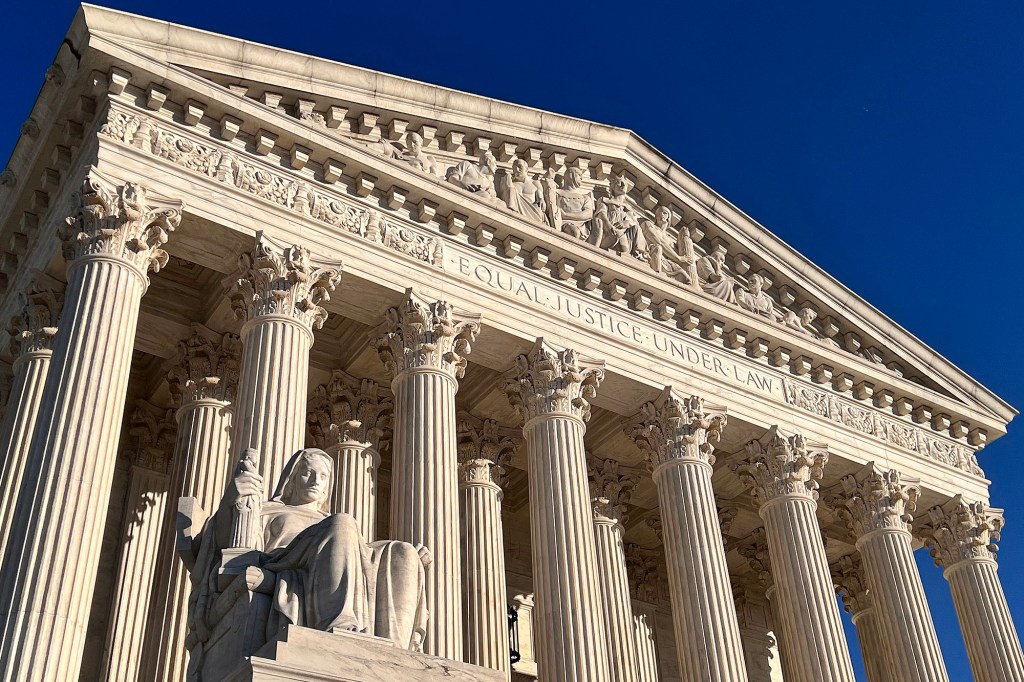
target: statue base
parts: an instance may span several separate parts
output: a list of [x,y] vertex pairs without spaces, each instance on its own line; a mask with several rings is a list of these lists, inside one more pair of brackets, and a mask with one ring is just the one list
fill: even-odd
[[267,643],[224,678],[225,682],[373,682],[395,682],[399,680],[443,680],[447,682],[507,682],[505,673],[468,664],[401,649],[388,640],[363,634],[344,632],[331,633],[290,625],[283,630],[278,637]]

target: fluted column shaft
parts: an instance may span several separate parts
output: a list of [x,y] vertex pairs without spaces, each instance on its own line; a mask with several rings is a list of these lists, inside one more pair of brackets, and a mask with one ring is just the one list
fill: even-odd
[[314,337],[308,327],[291,317],[282,315],[260,315],[243,325],[241,336],[243,347],[239,376],[232,441],[236,454],[247,448],[255,448],[260,454],[260,472],[269,487],[276,485],[287,459],[304,445],[309,363],[309,353]]
[[333,513],[346,513],[354,516],[363,538],[368,542],[376,540],[377,516],[377,478],[380,456],[372,444],[349,439],[327,450],[336,460],[336,478],[334,486],[334,499],[332,505]]
[[185,642],[190,581],[184,565],[174,551],[178,498],[195,497],[203,509],[211,511],[216,508],[230,473],[233,456],[229,443],[232,413],[230,403],[214,398],[206,397],[184,402],[175,414],[178,426],[170,478],[170,493],[160,538],[160,556],[153,592],[152,609],[156,615],[148,629],[145,661],[147,678],[159,682],[182,682],[188,664]]
[[492,477],[493,461],[486,459],[473,459],[460,464],[460,483],[463,592],[463,610],[465,630],[464,660],[469,663],[509,673],[511,666],[510,657],[504,555],[501,515],[502,490]]
[[632,610],[622,539],[622,527],[616,518],[595,514],[594,526],[597,562],[597,572],[601,593],[608,647],[610,673],[612,682],[636,682],[639,678],[639,668]]
[[114,592],[102,679],[108,682],[134,682],[138,679],[142,663],[142,650],[147,629],[147,620],[156,613],[149,608],[149,601],[154,582],[155,567],[160,546],[161,527],[168,498],[168,474],[133,464],[130,472],[125,519],[121,535],[123,542]]
[[539,679],[610,681],[605,628],[602,614],[592,513],[587,495],[587,473],[583,440],[585,428],[582,420],[569,414],[545,414],[526,423],[524,430],[528,456],[533,574],[536,606],[534,612],[537,634],[535,640]]
[[1024,655],[997,572],[996,562],[990,558],[968,558],[944,570],[944,575],[949,583],[975,682],[1002,682],[1012,680],[1024,680]]
[[901,529],[887,528],[871,531],[858,538],[856,545],[861,557],[876,609],[886,616],[877,620],[880,636],[889,653],[888,659],[895,678],[907,682],[945,682],[949,679],[911,545],[911,534]]
[[46,349],[21,354],[12,364],[13,378],[11,390],[0,433],[0,454],[3,458],[0,464],[0,557],[3,556],[11,529],[18,495],[26,466],[33,429],[40,413],[44,382],[51,362],[52,350]]
[[878,626],[878,620],[874,607],[860,610],[852,613],[852,620],[857,632],[867,682],[891,682],[887,657]]
[[637,651],[638,676],[639,682],[658,682],[657,637],[654,605],[641,604],[633,601],[634,633]]

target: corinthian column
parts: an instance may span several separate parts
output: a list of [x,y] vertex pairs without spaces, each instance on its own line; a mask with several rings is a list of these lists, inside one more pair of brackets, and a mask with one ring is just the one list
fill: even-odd
[[832,567],[832,573],[837,592],[841,593],[845,610],[851,614],[852,621],[857,631],[867,682],[891,682],[890,669],[878,626],[879,615],[874,605],[872,595],[867,586],[860,557],[856,554],[842,556]]
[[3,555],[13,520],[18,495],[27,461],[31,435],[40,412],[43,387],[52,356],[52,351],[62,300],[60,286],[55,282],[49,285],[39,283],[25,295],[21,313],[12,319],[10,350],[14,357],[12,385],[0,432],[0,456],[2,460],[0,471],[0,558]]
[[65,303],[40,403],[43,414],[33,433],[23,480],[32,484],[22,485],[0,575],[0,679],[25,681],[74,679],[79,672],[101,545],[104,514],[96,512],[108,506],[141,298],[148,285],[148,271],[159,269],[168,259],[161,247],[180,219],[181,203],[158,197],[135,183],[118,184],[92,169],[76,198],[77,208],[62,236],[68,269]]
[[175,441],[175,425],[172,411],[159,408],[141,400],[132,416],[130,432],[139,444],[132,454],[123,526],[120,534],[122,544],[110,616],[102,677],[107,682],[135,682],[139,677],[148,618],[158,613],[151,609],[150,602],[160,547],[161,530],[167,504],[170,462]]
[[914,482],[904,483],[896,470],[882,471],[870,462],[855,475],[847,475],[841,479],[839,492],[830,496],[830,502],[845,521],[856,540],[868,586],[880,617],[877,622],[883,646],[887,646],[889,666],[893,676],[902,682],[946,682],[948,677],[911,545],[910,523],[920,492]]
[[308,386],[309,353],[313,340],[313,328],[321,328],[328,314],[319,304],[326,301],[340,279],[341,263],[315,263],[307,249],[299,246],[280,247],[258,231],[253,252],[240,255],[238,273],[226,281],[229,296],[236,318],[244,320],[240,335],[243,347],[231,445],[237,454],[250,447],[259,451],[259,473],[271,490],[275,486],[286,460],[304,445]]
[[734,466],[742,482],[752,488],[755,504],[764,523],[776,594],[775,602],[782,632],[782,643],[790,650],[783,660],[787,682],[853,682],[854,677],[816,515],[818,482],[827,459],[827,452],[822,448],[809,447],[800,434],[785,440],[774,430],[767,447],[757,440],[747,444],[747,459]]
[[466,662],[506,672],[510,672],[510,659],[503,534],[501,518],[502,482],[504,478],[504,466],[521,443],[521,439],[514,437],[512,429],[501,428],[494,420],[482,420],[462,412],[458,417],[458,444],[462,539],[463,612],[465,629],[464,652]]
[[587,680],[591,682],[609,682],[606,632],[601,611],[593,519],[588,493],[587,471],[583,437],[590,414],[590,403],[603,376],[603,363],[583,362],[576,351],[569,349],[556,352],[539,337],[530,353],[518,356],[503,388],[518,415],[523,418],[528,461],[533,576],[536,606],[535,613],[538,678],[544,680]]
[[1002,510],[989,508],[984,502],[967,503],[959,494],[944,505],[931,508],[921,532],[938,565],[944,566],[944,575],[950,586],[975,682],[992,682],[1008,680],[1024,680],[1024,658],[1019,637],[1009,611],[1005,594],[997,575],[996,550],[1003,523]]
[[657,591],[658,571],[656,557],[658,552],[630,544],[625,546],[626,565],[629,582],[630,594],[633,600],[634,634],[637,651],[638,674],[640,682],[659,682],[656,613],[658,597]]
[[447,301],[423,302],[409,290],[402,305],[388,310],[385,322],[370,334],[384,364],[393,377],[394,411],[390,531],[392,538],[426,546],[434,559],[427,573],[426,597],[429,617],[423,648],[424,652],[458,661],[463,654],[462,593],[460,562],[455,399],[457,380],[463,376],[470,345],[479,330],[479,316],[455,315]]
[[593,512],[598,569],[608,647],[610,678],[613,682],[637,682],[639,673],[635,632],[622,537],[627,503],[640,477],[627,470],[620,471],[619,463],[612,459],[598,460],[591,457],[589,475]]
[[705,408],[703,400],[695,396],[684,400],[667,387],[657,401],[645,403],[627,425],[627,433],[649,457],[658,491],[681,676],[685,679],[747,680],[720,525],[712,486],[713,442],[718,440],[726,419],[720,408]]
[[375,381],[365,379],[360,380],[340,370],[333,370],[331,381],[315,389],[308,420],[310,432],[316,445],[329,453],[335,460],[334,498],[332,502],[332,513],[347,513],[354,517],[364,539],[368,542],[375,540],[377,532],[377,478],[380,461],[380,448],[391,421],[392,399]]
[[178,498],[195,497],[202,508],[210,512],[216,509],[231,469],[232,456],[229,444],[233,401],[237,384],[241,345],[238,337],[232,334],[220,334],[194,323],[192,334],[179,344],[179,364],[168,373],[170,392],[178,407],[176,412],[177,430],[170,475],[169,496],[159,543],[159,556],[151,606],[154,615],[148,628],[143,679],[161,682],[179,682],[185,678],[186,658],[185,643],[189,579],[186,569],[174,551]]
[[[792,651],[784,640],[784,634],[780,626],[778,595],[773,579],[767,540],[764,527],[756,529],[737,546],[737,552],[747,561],[755,576],[757,585],[763,589],[772,623],[772,632],[778,654],[781,677],[786,678],[786,671],[792,668],[793,664],[788,662]],[[757,681],[757,671],[764,667],[763,657],[756,655],[756,643],[748,646],[748,630],[741,625],[741,636],[744,640],[744,650],[747,661],[748,676],[751,682]],[[738,613],[742,606],[737,602]],[[775,670],[769,663],[770,669]]]

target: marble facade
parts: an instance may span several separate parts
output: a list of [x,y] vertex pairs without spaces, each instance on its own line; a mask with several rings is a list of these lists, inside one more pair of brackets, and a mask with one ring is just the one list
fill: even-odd
[[[0,484],[0,677],[14,680],[147,680],[296,679],[381,679],[378,668],[403,666],[472,679],[609,682],[854,680],[837,593],[854,620],[870,681],[949,679],[912,552],[928,546],[950,584],[976,680],[1024,679],[1024,656],[998,576],[994,542],[1004,526],[976,454],[1017,412],[629,131],[551,114],[102,8],[82,6],[51,69],[0,183],[0,306],[12,321]],[[299,506],[287,493],[301,450],[318,463],[300,471],[331,478],[316,500],[319,553],[343,537],[348,547],[421,576],[411,597],[362,564],[344,577],[392,599],[331,610],[271,561],[256,574],[227,561],[246,552],[294,548],[264,516]],[[241,508],[256,512],[216,546],[222,565],[201,552],[224,513]]]

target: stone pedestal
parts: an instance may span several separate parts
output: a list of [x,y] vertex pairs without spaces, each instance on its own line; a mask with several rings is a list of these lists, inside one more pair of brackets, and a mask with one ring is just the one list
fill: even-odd
[[365,635],[344,632],[328,633],[289,625],[279,637],[265,645],[233,672],[223,678],[225,682],[395,682],[407,680],[449,682],[503,682],[507,679],[504,673],[448,659],[444,659],[397,648],[390,641]]
[[309,428],[315,444],[329,453],[335,460],[334,497],[331,508],[333,513],[348,513],[355,517],[365,541],[373,541],[377,535],[378,473],[381,443],[390,436],[392,401],[386,390],[372,380],[361,380],[340,370],[335,370],[329,383],[315,389],[308,420]]
[[856,474],[842,477],[839,491],[829,497],[840,516],[845,519],[853,536],[862,561],[862,567],[877,613],[885,615],[876,621],[892,675],[902,682],[946,682],[948,677],[911,545],[910,520],[920,493],[916,485],[902,481],[897,470],[881,471],[870,462]]
[[160,682],[179,682],[185,678],[186,662],[185,644],[189,580],[186,569],[174,551],[178,498],[194,497],[203,509],[216,509],[230,473],[233,457],[229,443],[234,395],[238,377],[240,344],[238,337],[231,334],[221,335],[194,324],[192,335],[179,344],[180,364],[169,372],[168,379],[171,393],[179,407],[176,412],[177,432],[171,465],[169,502],[163,520],[151,609],[155,614],[148,628],[143,665],[145,679]]
[[0,469],[0,557],[2,557],[11,528],[23,474],[26,467],[32,433],[39,415],[45,378],[49,368],[62,300],[58,286],[41,286],[37,284],[25,297],[25,304],[20,315],[12,320],[10,349],[15,358],[12,366],[13,374],[11,387],[0,431],[0,453],[3,453]]
[[479,328],[479,316],[456,316],[447,302],[425,303],[408,291],[403,305],[387,310],[386,321],[371,334],[380,356],[393,378],[394,408],[390,534],[394,539],[427,546],[434,559],[427,572],[427,603],[429,618],[423,651],[456,660],[463,656],[462,590],[459,536],[455,396],[471,344]]
[[237,318],[245,321],[241,329],[242,354],[234,417],[232,445],[236,455],[247,448],[255,448],[260,454],[260,475],[268,482],[277,482],[286,460],[304,445],[308,388],[309,353],[313,340],[313,328],[320,328],[328,315],[319,303],[329,299],[329,293],[340,280],[341,263],[314,263],[307,249],[297,246],[283,247],[273,243],[259,231],[253,252],[240,255],[238,273],[226,281],[231,304]]
[[521,442],[492,420],[481,420],[464,413],[458,416],[460,509],[461,518],[464,636],[464,660],[468,663],[506,672],[511,669],[507,607],[503,533],[501,516],[502,484],[504,476],[504,465]]
[[538,675],[540,680],[587,680],[591,682],[609,682],[607,640],[601,607],[592,512],[587,493],[587,471],[583,437],[590,414],[589,401],[603,377],[602,365],[583,362],[574,350],[554,351],[539,338],[530,353],[518,356],[503,388],[514,408],[525,421],[524,430],[528,462],[533,576],[536,606],[534,610]]
[[864,575],[861,561],[858,553],[842,557],[832,567],[832,573],[837,591],[841,593],[845,609],[851,616],[852,621],[857,631],[867,682],[893,682],[890,673],[890,666],[878,627],[876,609]]
[[721,410],[706,410],[699,397],[680,398],[668,386],[657,401],[646,403],[627,427],[627,432],[650,459],[658,492],[681,675],[684,679],[747,680],[721,531],[711,479],[714,457],[711,443],[719,437],[726,420]]
[[591,459],[589,473],[593,508],[596,550],[605,626],[608,640],[609,668],[612,682],[636,682],[639,678],[639,667],[633,615],[622,539],[626,505],[640,476],[627,470],[621,470],[617,461]]
[[72,680],[79,672],[100,551],[104,515],[96,512],[108,506],[141,298],[148,285],[147,271],[158,269],[168,258],[160,247],[180,220],[181,204],[152,195],[139,185],[117,183],[92,170],[78,198],[78,207],[64,235],[65,253],[70,262],[65,301],[51,363],[40,403],[53,409],[34,430],[23,480],[33,483],[21,486],[0,578],[0,678],[26,682]]
[[784,672],[787,682],[853,682],[854,677],[815,511],[817,506],[817,484],[828,457],[824,449],[807,445],[799,434],[786,440],[775,432],[770,435],[767,447],[757,440],[747,444],[748,459],[734,466],[741,478],[754,492],[754,500],[764,524],[776,594],[775,605],[782,636],[782,644],[789,650],[784,659]]
[[1024,679],[1024,655],[997,572],[995,540],[999,538],[1003,525],[1002,510],[988,508],[984,502],[967,503],[958,495],[945,505],[930,509],[926,523],[920,530],[938,565],[945,566],[944,575],[949,582],[975,682],[996,682]]

